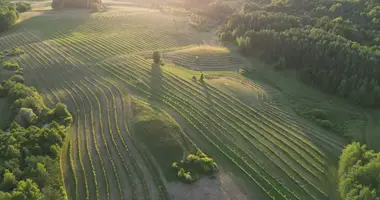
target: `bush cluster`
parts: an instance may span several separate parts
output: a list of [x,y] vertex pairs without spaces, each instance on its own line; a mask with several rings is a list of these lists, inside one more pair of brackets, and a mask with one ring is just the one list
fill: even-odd
[[17,2],[16,4],[15,2],[16,10],[20,13],[26,12],[32,9],[31,5],[30,3],[22,2]]
[[340,125],[334,123],[330,121],[331,116],[324,110],[316,108],[312,109],[308,108],[296,108],[295,110],[297,114],[298,114],[307,119],[324,128],[328,130],[330,130],[340,135],[344,136],[344,128]]
[[3,61],[2,68],[7,70],[16,71],[22,69],[17,62],[13,61],[5,61],[4,63]]
[[205,175],[209,175],[213,173],[218,171],[219,169],[217,165],[212,158],[209,157],[200,150],[198,149],[196,153],[194,154],[190,154],[184,159],[179,162],[176,162],[172,163],[172,167],[176,170],[177,174],[177,176],[180,180],[185,182],[188,183],[192,183],[196,181],[200,178]]
[[21,49],[17,47],[16,47],[12,49],[11,52],[8,53],[7,56],[19,56],[25,53],[24,50]]
[[5,81],[0,84],[0,97],[7,97],[10,102],[13,102],[11,108],[11,113],[13,118],[14,116],[14,121],[24,127],[27,127],[31,125],[35,125],[40,126],[50,123],[54,121],[61,125],[65,126],[69,126],[72,122],[72,117],[64,104],[58,103],[54,109],[50,109],[45,106],[43,102],[42,98],[38,93],[35,88],[24,85],[24,78],[19,75],[14,75]]

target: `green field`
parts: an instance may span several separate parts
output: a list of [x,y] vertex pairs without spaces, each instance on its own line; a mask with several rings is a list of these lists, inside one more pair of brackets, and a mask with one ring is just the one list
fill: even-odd
[[[294,112],[294,108],[315,105],[319,108],[334,107],[336,112],[357,113],[358,109],[333,98],[326,100],[327,96],[299,83],[289,82],[285,75],[281,76],[259,62],[244,60],[226,48],[203,46],[212,37],[213,33],[200,33],[188,26],[186,16],[163,13],[157,10],[116,3],[108,5],[108,12],[92,13],[82,10],[60,11],[45,11],[41,8],[35,16],[27,17],[12,29],[0,35],[0,48],[4,50],[17,46],[27,52],[16,60],[24,68],[26,83],[35,86],[42,94],[47,105],[53,105],[59,102],[65,103],[74,117],[74,123],[61,157],[62,174],[69,199],[81,200],[130,199],[178,199],[178,191],[171,167],[171,163],[198,147],[214,159],[221,169],[216,178],[208,180],[213,192],[182,186],[198,195],[197,199],[297,199],[301,200],[324,199],[336,199],[336,171],[338,158],[347,141],[342,137],[302,118]],[[376,138],[372,133],[377,123],[371,115],[362,109],[360,117],[344,119],[333,121],[348,128],[347,135],[357,130],[350,130],[349,123],[362,123],[361,129],[364,141],[370,141]],[[165,64],[159,67],[152,65],[151,55],[154,50],[162,50]],[[249,80],[236,72],[248,63],[256,70]],[[201,73],[192,69],[203,70],[205,83],[192,79],[194,75],[198,80]]]

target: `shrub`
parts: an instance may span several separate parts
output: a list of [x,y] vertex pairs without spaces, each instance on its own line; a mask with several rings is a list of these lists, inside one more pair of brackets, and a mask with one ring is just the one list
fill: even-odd
[[185,159],[180,161],[181,162],[176,162],[172,163],[172,167],[176,170],[177,170],[177,177],[181,180],[187,183],[191,183],[197,181],[200,177],[204,175],[211,174],[218,171],[219,169],[217,165],[212,158],[208,157],[208,156],[198,149],[196,153],[194,154],[189,154]]
[[333,128],[333,124],[328,120],[324,120],[316,119],[316,122],[322,127],[323,127],[327,129],[331,129]]
[[204,77],[203,73],[202,73],[199,80],[201,81],[199,82],[204,82]]
[[10,77],[10,80],[15,82],[18,83],[24,83],[24,78],[20,75],[12,75],[14,76]]
[[224,42],[228,42],[233,40],[233,37],[231,31],[227,32],[224,32],[219,35],[220,40]]
[[19,64],[13,61],[7,61],[3,62],[3,66],[2,64],[3,69],[15,71],[19,69],[20,69],[20,68]]
[[16,10],[20,13],[21,13],[31,10],[31,5],[30,3],[22,2],[18,2],[14,5],[16,5]]
[[7,56],[17,56],[21,55],[25,53],[24,50],[21,49],[16,47],[17,48],[13,48],[12,51],[7,54]]
[[197,80],[196,76],[192,76],[192,80],[197,81]]
[[72,122],[72,117],[68,110],[67,111],[67,106],[61,103],[58,103],[54,109],[53,111],[54,115],[54,120],[58,122],[60,124],[64,124],[62,125],[69,126]]
[[159,51],[154,51],[153,54],[153,60],[155,64],[159,64],[161,60],[161,52]]

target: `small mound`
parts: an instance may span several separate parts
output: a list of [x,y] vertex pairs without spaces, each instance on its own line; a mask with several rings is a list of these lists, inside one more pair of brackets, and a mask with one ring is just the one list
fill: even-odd
[[156,161],[165,175],[168,181],[172,181],[177,180],[172,168],[172,163],[183,158],[184,155],[189,154],[186,152],[194,151],[195,148],[189,139],[185,137],[178,123],[168,114],[162,110],[142,101],[134,100],[132,101],[133,117],[133,124],[137,138],[144,144]]
[[227,48],[210,46],[197,46],[199,47],[194,47],[186,49],[168,53],[164,55],[166,59],[167,58],[171,59],[173,63],[182,66],[187,67],[198,70],[203,70],[208,69],[212,70],[219,69],[237,69],[242,67],[243,61],[239,58],[233,55]]
[[208,78],[207,82],[214,87],[215,87],[231,95],[232,95],[241,101],[249,105],[254,104],[260,103],[263,101],[267,101],[268,97],[267,91],[259,85],[257,85],[252,82],[241,77],[231,76],[221,76],[219,77],[214,77]]

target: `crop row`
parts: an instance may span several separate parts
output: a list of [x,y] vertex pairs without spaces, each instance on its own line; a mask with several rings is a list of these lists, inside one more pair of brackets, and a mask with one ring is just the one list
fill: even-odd
[[[228,133],[228,130],[225,129],[224,131],[221,131],[221,133],[226,132]],[[213,119],[214,118],[210,118],[206,120],[212,121]],[[166,89],[169,91],[176,90],[174,89]],[[180,100],[186,102],[186,100],[184,99]],[[213,121],[216,123],[218,122]],[[178,94],[178,93],[179,92],[175,93]],[[235,131],[237,131],[236,128]],[[247,138],[246,138],[247,140],[249,139]],[[190,102],[189,104],[191,104]],[[193,102],[192,104],[194,104]],[[221,125],[220,127],[222,127]],[[252,142],[251,144],[253,144]]]
[[[276,189],[273,187],[264,187],[260,185],[266,183],[270,185],[271,185],[269,181],[268,181],[264,178],[260,176],[257,178],[261,178],[263,179],[262,181],[258,181],[254,178],[252,176],[249,172],[248,174],[247,171],[234,161],[229,155],[225,154],[228,158],[230,158],[233,162],[237,164],[242,171],[245,172],[248,177],[249,177],[260,186],[262,187],[265,192],[267,192],[269,196],[272,196],[272,193],[275,193],[276,190],[270,192],[266,189],[272,189],[270,188]],[[127,82],[126,77],[120,74],[117,74],[117,71],[120,71],[118,70],[115,71],[108,68],[103,68],[107,71],[113,74],[121,80],[133,87],[137,88],[135,89],[141,89],[134,85],[133,81],[130,80],[128,81]],[[241,158],[240,156],[236,156],[236,154],[235,153],[236,158],[241,160]],[[285,197],[280,194],[282,193],[276,193],[281,196],[282,196],[283,199]],[[148,95],[149,95],[149,92],[145,91]],[[258,173],[253,173],[256,174],[260,174]],[[255,169],[250,168],[253,170]],[[232,152],[231,149],[230,151]],[[130,73],[129,75],[131,75]],[[130,76],[129,78],[131,78]]]
[[[119,136],[118,141],[121,142],[124,152],[128,152],[128,157],[131,159],[132,163],[133,170],[135,170],[142,184],[143,188],[143,190],[139,196],[144,195],[145,199],[150,199],[150,195],[148,189],[148,187],[145,181],[145,179],[134,157],[131,153],[126,143],[125,142],[120,129],[119,125],[116,126],[116,127],[118,135]],[[111,104],[114,111],[114,118],[113,118],[115,122],[120,123],[117,112],[121,110],[121,116],[124,116],[125,113],[124,108],[122,105],[116,106],[116,100],[115,95],[111,88],[116,86],[112,85],[107,85],[102,81],[97,80],[99,79],[93,79],[93,84],[95,83],[101,85],[99,86],[95,86],[102,90],[100,87],[101,86],[107,90],[112,98]],[[110,102],[108,99],[108,95],[104,92],[103,92],[107,102]],[[111,109],[110,108],[107,103],[107,110]],[[132,179],[132,175],[130,173],[129,175],[130,179]],[[120,99],[124,98],[121,96],[119,96]],[[136,191],[135,191],[133,195],[136,195]],[[125,162],[124,160],[123,163]]]
[[[82,81],[82,85],[88,89],[92,94],[96,100],[98,105],[99,122],[103,122],[99,124],[101,128],[101,129],[103,141],[105,143],[107,151],[109,155],[107,155],[111,158],[112,156],[108,147],[107,143],[108,143],[110,139],[106,139],[106,137],[104,136],[102,124],[104,123],[102,116],[107,116],[108,134],[111,138],[112,142],[111,146],[113,146],[116,151],[118,155],[118,159],[120,159],[123,165],[124,170],[128,176],[127,180],[131,186],[131,189],[132,199],[136,199],[136,197],[135,190],[136,192],[135,186],[132,181],[131,178],[131,173],[129,168],[125,161],[120,152],[119,147],[116,142],[113,133],[116,131],[112,130],[110,111],[108,98],[102,89],[92,83],[93,80],[89,81],[86,77],[85,80],[88,84],[90,84],[100,92],[99,96],[103,97],[101,98],[106,98],[106,102],[102,102],[101,104],[97,96],[92,91],[89,86],[88,86],[83,82]],[[106,110],[107,114],[101,112],[101,105],[106,106]],[[116,176],[117,181],[119,182],[120,177]],[[118,183],[118,184],[121,189],[120,183]],[[94,124],[97,121],[93,121]],[[122,192],[121,195],[123,195]]]

